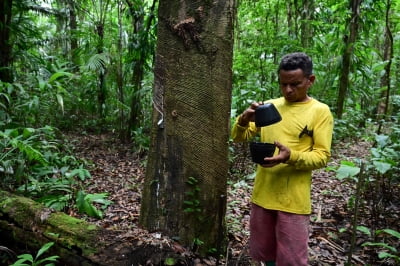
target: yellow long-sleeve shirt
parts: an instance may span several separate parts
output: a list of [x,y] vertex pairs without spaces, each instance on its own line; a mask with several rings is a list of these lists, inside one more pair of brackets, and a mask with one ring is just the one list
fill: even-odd
[[[248,126],[244,127],[238,125],[238,120],[233,124],[231,135],[235,142],[249,141],[259,132],[261,141],[272,143],[276,140],[291,149],[290,159],[285,163],[269,168],[265,168],[258,165],[251,201],[264,208],[300,214],[311,214],[311,198],[310,194],[311,186],[311,171],[326,166],[330,156],[330,152],[333,128],[333,118],[328,106],[314,99],[304,102],[296,102],[292,103],[287,101],[283,97],[267,101],[274,104],[282,117],[281,121],[275,124],[257,129],[254,122],[250,122]],[[279,152],[276,148],[275,155]]]

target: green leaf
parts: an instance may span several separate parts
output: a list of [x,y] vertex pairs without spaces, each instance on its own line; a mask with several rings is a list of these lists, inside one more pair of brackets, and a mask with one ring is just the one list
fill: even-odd
[[392,165],[388,163],[379,161],[373,161],[373,164],[378,172],[382,174],[384,174],[392,168]]
[[86,179],[91,177],[91,176],[90,172],[86,169],[81,168],[77,168],[68,173],[66,173],[66,175],[68,178],[73,177],[77,175],[80,179],[82,181],[86,180]]
[[[40,265],[45,262],[56,262],[59,257],[60,256],[55,255],[55,256],[46,257],[46,258],[36,261],[36,264],[39,265]],[[55,265],[52,263],[47,263],[49,264],[45,264],[48,265]]]
[[59,94],[56,94],[57,101],[61,108],[63,115],[64,113],[64,103],[63,96]]
[[176,264],[176,260],[173,258],[166,258],[164,262],[166,266],[167,265],[175,265]]
[[68,73],[70,72],[66,72],[60,71],[62,72],[57,72],[52,75],[49,79],[48,82],[51,83],[58,79],[58,78],[67,76],[68,77],[72,76],[74,74]]
[[352,177],[356,176],[360,172],[360,168],[355,166],[355,164],[351,162],[346,161],[342,161],[340,166],[336,171],[336,177],[341,180],[345,178]]
[[108,205],[112,204],[112,201],[106,199],[106,197],[109,195],[106,193],[95,193],[93,194],[88,194],[85,196],[85,200],[87,200],[89,202],[94,202],[108,206]]
[[23,138],[26,138],[24,139],[28,138],[33,135],[34,132],[35,134],[35,129],[33,128],[24,128],[23,130],[23,135],[22,133]]
[[364,246],[373,246],[382,247],[387,249],[391,251],[392,252],[396,253],[397,252],[396,248],[393,247],[385,243],[377,243],[367,242],[361,245]]
[[100,219],[101,219],[103,215],[101,211],[91,204],[90,200],[90,196],[94,194],[87,194],[83,192],[85,191],[80,191],[77,193],[76,204],[77,208],[80,213],[85,213],[90,216],[93,217]]
[[378,147],[382,147],[386,146],[389,140],[389,136],[385,135],[376,135],[375,139],[378,145]]
[[400,233],[394,230],[390,229],[383,229],[381,230],[377,230],[377,234],[379,234],[386,233],[395,237],[399,239],[400,239]]
[[[9,266],[28,266],[32,265],[32,263],[28,264],[27,264],[23,262],[30,261],[28,262],[33,262],[33,258],[32,257],[32,261],[27,260],[23,258],[22,258],[18,260],[14,263]],[[23,254],[23,255],[27,255],[28,254]],[[21,255],[19,256],[18,257],[22,256]]]
[[378,257],[379,259],[392,258],[399,259],[399,257],[395,255],[389,254],[391,253],[384,252],[380,252],[378,253]]
[[50,242],[48,243],[47,243],[41,247],[41,248],[38,252],[36,256],[35,261],[45,252],[52,246],[54,245],[54,242]]
[[357,226],[357,230],[369,236],[371,236],[371,234],[370,229],[364,226]]
[[189,205],[193,205],[195,204],[191,201],[189,201],[185,200],[184,203],[184,204]]
[[27,261],[33,262],[33,256],[30,254],[22,254],[20,255],[16,258],[25,259],[23,260]]

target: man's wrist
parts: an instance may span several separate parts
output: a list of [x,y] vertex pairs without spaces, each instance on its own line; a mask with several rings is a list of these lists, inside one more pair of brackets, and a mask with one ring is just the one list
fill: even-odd
[[243,114],[241,114],[238,119],[238,125],[244,127],[248,126],[249,122],[248,121],[244,121],[243,116]]

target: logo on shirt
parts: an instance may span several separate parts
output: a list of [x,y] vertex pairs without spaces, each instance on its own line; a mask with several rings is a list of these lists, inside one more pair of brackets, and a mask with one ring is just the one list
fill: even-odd
[[314,136],[313,135],[313,130],[308,130],[308,126],[306,125],[303,129],[299,135],[299,138],[303,138],[301,137],[306,134],[307,135],[310,137]]

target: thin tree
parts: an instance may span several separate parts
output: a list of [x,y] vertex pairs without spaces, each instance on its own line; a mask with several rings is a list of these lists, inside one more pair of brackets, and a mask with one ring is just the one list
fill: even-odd
[[313,38],[312,40],[313,32],[313,27],[312,23],[311,23],[314,18],[314,14],[315,6],[314,0],[303,0],[303,5],[301,9],[299,10],[300,14],[301,21],[300,25],[301,29],[301,39],[302,45],[304,48],[308,48],[312,46]]
[[141,92],[142,88],[142,83],[147,66],[147,62],[154,52],[154,47],[150,29],[154,22],[155,18],[154,14],[157,0],[153,0],[152,4],[149,10],[149,15],[145,18],[143,3],[140,5],[137,3],[142,1],[140,1],[125,0],[129,8],[129,12],[132,20],[132,27],[133,31],[130,40],[131,43],[130,48],[130,58],[129,60],[132,66],[132,83],[133,89],[130,98],[130,112],[126,136],[130,138],[130,131],[140,127],[140,121],[142,101],[143,97]]
[[[378,104],[377,112],[378,116],[384,116],[388,114],[388,108],[390,100],[391,89],[390,80],[391,67],[393,56],[393,37],[391,29],[390,21],[391,5],[391,0],[386,0],[385,27],[385,33],[383,57],[383,60],[388,62],[385,66],[385,72],[381,79],[381,87],[384,88],[381,93],[381,100]],[[382,122],[380,121],[377,133],[380,134],[382,126]]]
[[339,89],[336,114],[339,119],[342,118],[345,100],[347,93],[349,85],[349,76],[351,64],[351,60],[358,33],[359,26],[360,8],[362,0],[350,0],[350,5],[351,15],[348,21],[349,35],[345,35],[345,46],[344,51],[342,57],[342,63],[339,84]]
[[12,42],[10,38],[10,30],[12,15],[12,0],[2,0],[0,3],[0,81],[7,82],[9,83],[13,82],[12,61]]
[[228,147],[232,76],[233,24],[235,11],[234,0],[222,0],[201,2],[193,0],[161,0],[159,4],[158,21],[158,37],[154,75],[155,75],[151,143],[146,171],[141,207],[140,224],[151,231],[159,231],[202,253],[220,247],[223,229],[222,222],[226,207],[226,185],[229,166],[228,157]]

